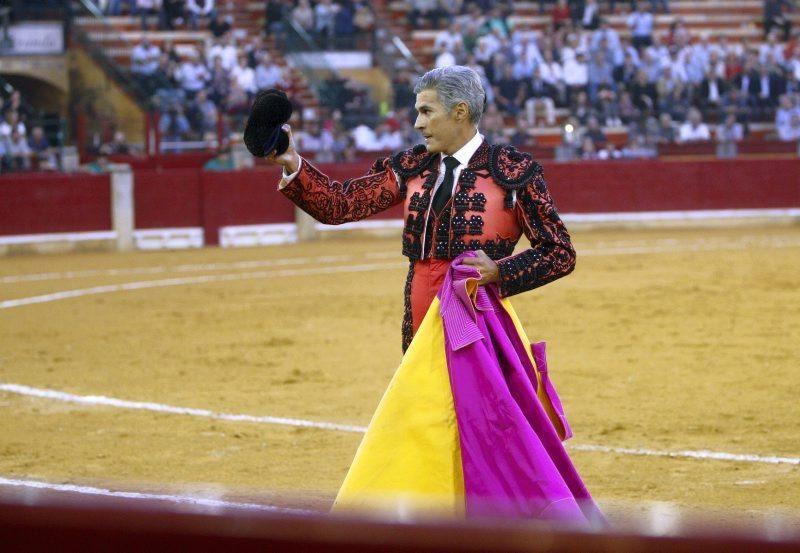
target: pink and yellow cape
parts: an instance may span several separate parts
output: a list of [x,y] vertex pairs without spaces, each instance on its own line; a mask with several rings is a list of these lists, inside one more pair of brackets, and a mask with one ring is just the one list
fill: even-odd
[[543,343],[531,346],[509,301],[500,298],[495,285],[477,286],[480,276],[474,267],[460,264],[461,259],[475,254],[468,252],[453,261],[438,296],[433,301],[375,413],[334,504],[334,511],[354,509],[364,511],[379,508],[425,510],[462,516],[510,516],[583,523],[604,520],[561,443],[572,435],[547,371]]

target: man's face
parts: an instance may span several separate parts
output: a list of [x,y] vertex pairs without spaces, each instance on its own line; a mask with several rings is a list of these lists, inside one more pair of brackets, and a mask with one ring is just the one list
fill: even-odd
[[456,150],[458,145],[458,125],[453,114],[449,113],[443,104],[439,101],[437,92],[431,88],[420,92],[416,97],[415,108],[418,114],[414,127],[423,135],[428,152],[433,153],[443,152],[447,154],[453,154]]

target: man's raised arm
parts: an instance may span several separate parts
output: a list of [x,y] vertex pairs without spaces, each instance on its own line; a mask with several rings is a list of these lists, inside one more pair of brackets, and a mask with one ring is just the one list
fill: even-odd
[[402,200],[398,178],[389,167],[388,160],[381,159],[375,162],[367,175],[341,182],[329,178],[297,153],[289,124],[282,126],[289,136],[289,148],[279,156],[272,154],[265,159],[283,167],[283,177],[279,184],[279,190],[304,211],[321,223],[335,225],[361,220],[386,209],[398,203]]

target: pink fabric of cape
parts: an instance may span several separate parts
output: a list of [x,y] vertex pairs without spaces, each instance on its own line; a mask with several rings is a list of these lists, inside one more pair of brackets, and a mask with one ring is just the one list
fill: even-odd
[[[476,268],[460,263],[463,258],[474,256],[474,252],[467,252],[454,260],[439,293],[440,309],[444,327],[445,349],[458,427],[465,487],[467,516],[511,516],[577,523],[602,523],[604,519],[567,454],[555,427],[537,396],[536,371],[527,352],[528,344],[523,343],[511,317],[502,305],[495,285],[476,286],[480,276]],[[549,387],[552,407],[563,422],[565,437],[572,435],[542,362],[539,373],[543,386]],[[533,351],[543,361],[544,349],[540,346]]]

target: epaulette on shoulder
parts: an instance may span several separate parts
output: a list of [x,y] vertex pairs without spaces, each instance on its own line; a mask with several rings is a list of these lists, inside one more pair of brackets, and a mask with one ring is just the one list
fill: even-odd
[[515,147],[508,145],[493,145],[489,153],[489,170],[495,181],[507,190],[518,190],[524,188],[533,177],[542,173],[542,167],[528,153],[518,151]]
[[425,145],[419,144],[410,149],[399,152],[392,157],[390,163],[391,168],[401,177],[404,179],[417,175],[430,165],[435,156],[428,153]]

